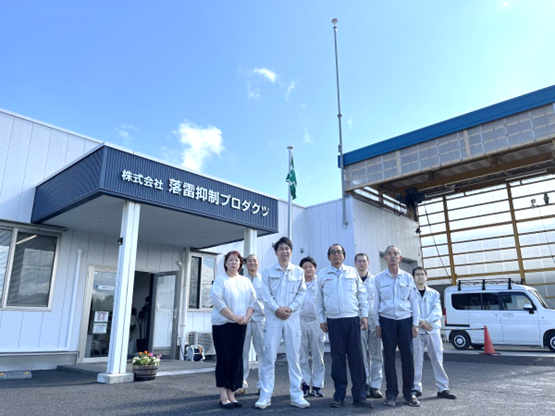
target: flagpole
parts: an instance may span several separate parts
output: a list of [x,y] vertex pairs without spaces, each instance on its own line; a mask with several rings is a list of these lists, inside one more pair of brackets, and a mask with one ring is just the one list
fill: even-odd
[[[291,187],[288,182],[288,224],[287,233],[289,239],[293,238],[292,237],[292,220],[291,216],[292,206],[292,202]],[[291,170],[292,151],[293,147],[292,146],[288,146],[287,148],[289,152],[288,157],[288,174]]]
[[342,141],[342,119],[340,99],[339,71],[338,60],[337,33],[337,27],[338,19],[334,18],[332,21],[333,24],[335,48],[336,77],[337,89],[338,114],[339,132],[339,147],[338,145],[340,163],[341,177],[342,194],[343,228],[347,228],[348,224],[346,212],[346,196],[344,174],[343,142]]

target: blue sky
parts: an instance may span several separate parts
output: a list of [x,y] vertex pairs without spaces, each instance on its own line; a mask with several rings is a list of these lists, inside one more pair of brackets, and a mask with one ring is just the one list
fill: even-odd
[[338,137],[332,18],[337,17],[345,151],[352,150],[538,89],[555,84],[555,32],[552,21],[555,11],[554,0],[379,1],[161,1],[157,3],[140,1],[21,1],[4,3],[0,15],[0,108],[164,159],[286,200],[287,145],[293,145],[299,183],[297,203],[311,205],[340,197],[340,177],[336,162]]

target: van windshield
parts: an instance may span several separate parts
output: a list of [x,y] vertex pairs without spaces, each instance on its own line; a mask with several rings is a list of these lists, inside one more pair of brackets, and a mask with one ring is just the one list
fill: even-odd
[[536,289],[530,289],[529,292],[533,294],[540,303],[543,308],[548,309],[555,309],[545,300],[542,297]]

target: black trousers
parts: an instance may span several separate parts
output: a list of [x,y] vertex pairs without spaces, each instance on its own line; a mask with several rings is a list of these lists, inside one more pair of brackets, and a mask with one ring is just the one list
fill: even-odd
[[346,358],[348,360],[352,383],[352,387],[351,391],[353,400],[362,400],[366,398],[365,386],[366,378],[362,352],[360,322],[360,317],[352,317],[348,318],[327,319],[329,334],[332,363],[331,375],[334,382],[335,391],[334,396],[335,401],[344,401],[348,384],[347,373]]
[[223,387],[234,391],[241,387],[243,382],[243,346],[246,334],[247,326],[233,323],[229,323],[222,325],[218,325],[212,326],[213,339],[217,357],[216,370],[215,374],[217,387]]
[[412,325],[412,317],[410,318],[399,320],[390,319],[380,316],[379,319],[382,335],[384,363],[384,370],[386,381],[386,398],[396,399],[399,393],[395,358],[396,348],[399,347],[401,358],[403,382],[403,394],[404,398],[409,398],[412,394],[414,386],[414,367],[413,348]]

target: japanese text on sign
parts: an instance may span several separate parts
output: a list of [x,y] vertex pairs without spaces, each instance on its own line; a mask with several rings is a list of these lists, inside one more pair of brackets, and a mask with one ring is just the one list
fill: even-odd
[[[215,191],[171,178],[168,181],[168,192],[170,193],[216,205],[225,206],[229,205],[233,209],[240,210],[244,212],[249,211],[252,215],[259,214],[265,218],[269,212],[269,208],[247,200],[242,201],[238,198]],[[135,173],[128,170],[123,170],[121,176],[123,181],[134,183],[161,191],[164,191],[164,184],[162,180],[141,174]]]

